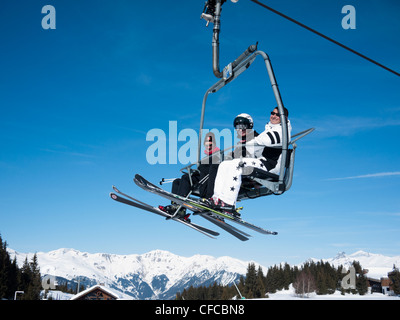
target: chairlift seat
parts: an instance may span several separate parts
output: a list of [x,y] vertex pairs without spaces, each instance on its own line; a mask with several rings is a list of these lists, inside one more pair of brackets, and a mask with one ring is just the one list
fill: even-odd
[[[252,169],[249,173],[242,176],[242,184],[239,193],[238,197],[238,201],[248,199],[256,198],[262,196],[266,196],[274,193],[274,189],[279,183],[279,175],[257,168],[250,168]],[[294,157],[294,149],[288,149],[288,155],[287,160],[285,164],[285,188],[287,191],[290,187],[293,173]]]
[[[242,184],[238,196],[237,201],[240,201],[248,199],[252,199],[273,194],[281,194],[286,191],[289,190],[292,184],[295,158],[296,141],[314,131],[314,127],[301,132],[292,136],[292,141],[289,143],[294,147],[287,149],[288,153],[286,159],[283,183],[279,180],[279,175],[258,168],[248,167],[249,173],[243,172],[242,177]],[[196,183],[192,188],[192,195],[200,197],[200,184]],[[183,168],[189,170],[190,174],[190,166]]]
[[246,179],[252,179],[256,178],[264,180],[275,181],[279,181],[279,175],[257,168],[252,168],[252,172],[244,177],[248,178]]

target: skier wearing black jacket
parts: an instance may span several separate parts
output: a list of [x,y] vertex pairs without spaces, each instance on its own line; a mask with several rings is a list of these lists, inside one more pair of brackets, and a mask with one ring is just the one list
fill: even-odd
[[[216,145],[215,135],[211,132],[208,132],[205,137],[204,144],[205,148],[204,152],[207,157],[203,159],[198,167],[198,171],[194,171],[191,175],[185,174],[180,178],[174,180],[172,186],[172,193],[185,197],[192,191],[193,186],[199,186],[200,197],[209,198],[213,195],[215,178],[217,174],[218,166],[220,162],[219,149]],[[173,215],[179,207],[179,205],[172,203],[171,205],[165,206],[159,206],[160,209]],[[181,218],[188,221],[189,213],[187,216],[185,208],[181,208],[178,213]],[[190,178],[192,180],[191,184]]]

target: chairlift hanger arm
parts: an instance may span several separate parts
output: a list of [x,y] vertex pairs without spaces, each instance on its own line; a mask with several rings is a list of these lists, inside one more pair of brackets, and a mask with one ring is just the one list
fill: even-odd
[[[248,69],[251,64],[259,54],[263,57],[268,73],[270,81],[276,101],[278,110],[280,114],[280,118],[282,127],[282,163],[286,163],[287,159],[289,155],[288,148],[289,143],[288,138],[288,130],[287,119],[284,113],[284,108],[282,100],[270,59],[265,52],[257,50],[257,45],[252,45],[235,60],[227,65],[221,73],[219,67],[219,40],[221,9],[222,4],[227,0],[207,0],[204,11],[201,17],[207,21],[207,26],[210,21],[214,23],[212,44],[213,52],[213,72],[216,77],[220,79],[219,81],[209,88],[204,96],[201,115],[198,145],[198,166],[200,162],[202,139],[202,133],[204,122],[205,105],[208,95],[217,91]],[[281,165],[279,176],[279,182],[276,186],[274,192],[279,195],[286,190],[285,183],[285,166]],[[233,3],[239,0],[232,0]]]
[[[214,24],[213,31],[212,45],[213,67],[213,71],[214,75],[218,78],[222,78],[224,76],[224,72],[220,71],[219,56],[219,45],[220,21],[222,6],[227,0],[208,0],[205,5],[201,18],[207,21],[206,27],[210,22]],[[231,63],[232,69],[236,67],[242,61],[250,55],[257,50],[257,44],[248,47],[236,60]],[[232,0],[232,2],[236,2],[239,0]]]
[[[248,69],[257,56],[261,55],[264,60],[277,105],[278,110],[281,116],[282,130],[282,161],[286,161],[288,145],[288,131],[286,119],[283,109],[283,103],[269,56],[264,52],[259,50],[244,58],[232,71],[231,77],[227,79],[222,78],[206,91],[203,101],[200,124],[198,147],[198,163],[200,159],[202,140],[202,133],[204,122],[205,106],[208,95],[217,91]],[[284,179],[284,166],[281,166],[280,181],[283,189]]]
[[212,40],[213,60],[213,69],[214,75],[218,78],[222,78],[223,74],[219,69],[219,43],[220,21],[220,17],[222,2],[225,0],[216,0],[215,10],[214,21],[213,36]]

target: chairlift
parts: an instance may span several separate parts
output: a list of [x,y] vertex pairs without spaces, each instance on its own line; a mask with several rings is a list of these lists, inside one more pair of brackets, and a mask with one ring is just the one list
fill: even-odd
[[[197,162],[182,168],[181,172],[188,175],[192,190],[185,197],[168,192],[151,183],[136,173],[134,180],[137,185],[145,190],[156,194],[172,201],[179,206],[174,212],[170,212],[161,206],[155,207],[134,198],[120,191],[114,185],[110,196],[113,200],[156,214],[170,220],[179,222],[211,238],[215,238],[219,233],[191,222],[187,215],[179,216],[180,208],[192,210],[194,215],[199,215],[242,241],[249,240],[250,235],[224,221],[233,222],[257,232],[267,235],[277,235],[277,231],[272,231],[259,227],[240,218],[239,207],[231,213],[209,207],[201,200],[193,198],[193,196],[201,197],[200,191],[202,184],[207,183],[208,176],[204,177],[198,182],[194,183],[193,175],[204,160],[212,161],[213,154],[200,160],[202,141],[202,137],[206,103],[209,94],[217,92],[232,81],[249,68],[257,57],[261,56],[264,60],[277,104],[282,128],[282,143],[280,155],[281,160],[279,174],[274,174],[270,172],[251,167],[250,172],[246,172],[249,167],[244,167],[244,162],[240,161],[239,166],[243,164],[241,189],[238,195],[237,201],[256,198],[273,194],[278,195],[282,194],[292,186],[295,152],[298,140],[312,132],[314,128],[303,131],[290,137],[289,141],[288,127],[281,97],[269,57],[266,53],[257,49],[257,44],[249,46],[236,60],[226,66],[221,73],[219,69],[219,34],[221,6],[227,0],[208,0],[201,17],[207,21],[207,26],[210,22],[214,24],[213,33],[213,68],[214,74],[219,80],[206,91],[203,99],[199,133]],[[220,152],[220,158],[224,161],[224,152],[236,148],[232,146]],[[175,179],[161,179],[160,184],[171,182]],[[239,0],[230,0],[234,3]],[[235,146],[242,147],[247,144]]]
[[[279,174],[276,174],[256,168],[252,168],[251,172],[243,174],[242,186],[237,199],[239,201],[270,195],[280,195],[289,190],[292,184],[293,178],[296,144],[297,141],[312,132],[314,128],[308,129],[291,136],[291,140],[288,139],[288,129],[281,96],[269,56],[264,52],[258,49],[258,43],[249,46],[237,59],[230,63],[221,71],[219,68],[219,39],[221,7],[227,0],[207,0],[201,18],[207,21],[206,27],[210,22],[214,24],[212,41],[213,55],[213,73],[219,80],[208,89],[203,98],[200,123],[197,157],[197,162],[185,167],[181,169],[181,173],[186,173],[190,178],[197,169],[201,162],[208,157],[201,158],[202,137],[206,105],[207,99],[209,95],[218,91],[235,79],[250,67],[257,57],[261,57],[264,61],[275,98],[280,116],[282,128],[282,144],[281,161]],[[200,196],[199,190],[200,186],[192,183],[191,178],[192,188],[191,195]],[[221,161],[225,152],[239,146],[235,145],[221,151]],[[230,0],[235,3],[237,0]],[[200,183],[207,183],[204,180]]]

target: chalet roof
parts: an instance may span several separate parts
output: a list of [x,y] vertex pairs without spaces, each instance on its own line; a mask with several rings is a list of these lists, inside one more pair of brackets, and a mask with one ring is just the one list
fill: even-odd
[[116,299],[119,299],[119,297],[113,292],[109,289],[103,286],[99,285],[95,285],[77,294],[70,299],[71,300],[77,300],[83,296],[97,289],[101,290],[102,291],[112,297]]

